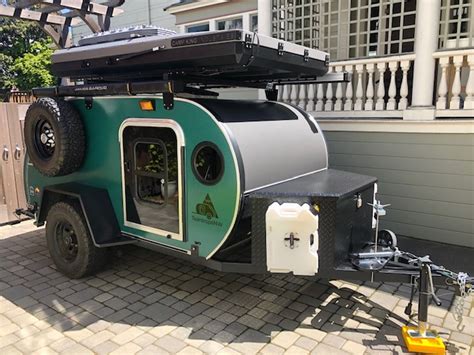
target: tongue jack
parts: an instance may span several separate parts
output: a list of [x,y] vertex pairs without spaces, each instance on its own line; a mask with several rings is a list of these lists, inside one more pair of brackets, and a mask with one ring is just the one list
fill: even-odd
[[[420,269],[419,286],[418,319],[418,327],[412,327],[406,326],[402,327],[402,334],[407,347],[410,352],[440,354],[445,354],[445,346],[442,340],[436,331],[429,329],[428,320],[428,308],[432,297],[437,305],[441,305],[441,302],[434,292],[431,269],[431,262],[428,258],[424,258],[421,263]],[[415,291],[415,286],[413,286],[410,302],[405,310],[406,315],[411,315],[412,302]]]

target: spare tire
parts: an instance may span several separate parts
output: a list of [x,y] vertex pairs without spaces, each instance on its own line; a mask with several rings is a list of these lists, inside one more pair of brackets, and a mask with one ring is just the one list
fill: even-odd
[[52,177],[66,175],[77,171],[81,166],[83,162],[85,153],[85,141],[84,126],[81,117],[75,108],[69,103],[63,100],[58,100],[51,98],[41,98],[30,106],[26,114],[25,121],[24,132],[25,142],[30,161],[43,175]]

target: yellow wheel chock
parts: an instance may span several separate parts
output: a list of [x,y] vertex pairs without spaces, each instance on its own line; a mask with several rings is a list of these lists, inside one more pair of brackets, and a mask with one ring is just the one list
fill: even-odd
[[406,346],[408,351],[416,353],[431,354],[445,354],[445,346],[443,340],[439,336],[436,331],[432,330],[425,330],[424,333],[420,333],[419,327],[402,326],[402,335]]

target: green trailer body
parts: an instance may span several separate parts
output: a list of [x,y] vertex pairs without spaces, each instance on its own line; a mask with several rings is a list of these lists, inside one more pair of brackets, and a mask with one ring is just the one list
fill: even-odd
[[[69,183],[73,182],[107,190],[121,230],[126,233],[155,243],[162,244],[187,252],[194,243],[200,245],[199,256],[209,258],[228,236],[235,223],[241,200],[241,186],[237,160],[232,143],[223,125],[201,106],[189,100],[178,100],[173,110],[167,111],[162,108],[162,99],[154,97],[141,97],[129,98],[112,97],[95,99],[91,110],[87,109],[83,99],[71,100],[83,119],[86,137],[86,152],[83,166],[76,172],[65,176],[55,177],[44,176],[30,163],[26,163],[25,184],[29,204],[41,205],[42,193],[47,186]],[[169,230],[161,234],[144,225],[127,226],[124,210],[123,167],[123,149],[120,131],[128,126],[145,125],[149,127],[172,127],[180,138],[180,168],[183,172],[179,187],[181,194],[179,231],[174,238],[169,238]],[[207,185],[200,183],[192,170],[191,157],[194,150],[201,142],[212,142],[218,146],[224,161],[224,170],[222,178],[214,185]],[[140,102],[146,99],[151,100],[157,111],[144,111],[140,109]],[[184,236],[184,225],[186,232]]]

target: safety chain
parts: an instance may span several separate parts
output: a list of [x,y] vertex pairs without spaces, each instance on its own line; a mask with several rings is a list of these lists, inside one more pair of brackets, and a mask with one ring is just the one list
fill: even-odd
[[463,272],[461,272],[457,275],[457,279],[453,283],[458,285],[460,294],[460,297],[456,300],[453,313],[454,313],[454,317],[456,321],[458,321],[460,325],[463,319],[464,304],[466,299],[470,294],[474,293],[474,289],[471,284],[467,285],[467,280],[469,275]]
[[[463,320],[463,314],[465,301],[472,293],[474,296],[474,277],[470,277],[467,273],[463,272],[457,273],[446,269],[442,266],[431,264],[430,273],[432,272],[446,278],[446,284],[450,286],[454,286],[458,288],[459,292],[459,297],[455,300],[453,308],[453,314],[455,319],[458,323],[458,327],[460,327]],[[420,262],[424,259],[429,261],[429,257],[420,258],[410,253],[404,252],[401,254],[411,259],[409,262]],[[430,275],[431,286],[433,295],[434,295],[434,291],[432,279],[432,276]]]

